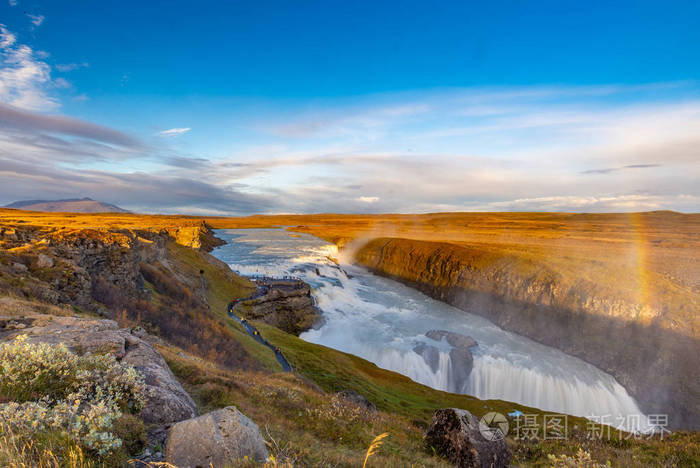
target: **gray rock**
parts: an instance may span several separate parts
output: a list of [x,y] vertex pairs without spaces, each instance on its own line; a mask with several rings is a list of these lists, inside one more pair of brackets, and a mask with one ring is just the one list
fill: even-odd
[[42,253],[40,253],[38,257],[37,263],[37,267],[40,268],[50,268],[54,266],[54,259]]
[[425,343],[420,343],[414,347],[413,351],[422,356],[424,360],[430,367],[433,372],[437,372],[439,365],[439,350],[434,346],[428,345]]
[[438,455],[444,457],[456,466],[462,468],[495,468],[508,467],[512,456],[506,444],[505,436],[487,440],[481,433],[479,420],[466,410],[450,408],[436,411],[424,439],[429,451],[434,451]]
[[449,352],[451,365],[450,369],[452,373],[451,386],[448,390],[455,393],[462,393],[464,385],[466,382],[473,368],[473,357],[471,353],[468,349],[460,348],[454,348]]
[[[450,368],[451,376],[448,391],[458,393],[463,392],[463,387],[473,368],[473,357],[470,350],[471,347],[477,346],[477,342],[471,337],[444,330],[431,330],[426,333],[427,337],[440,342],[444,339],[454,348],[449,352],[451,365]],[[429,352],[430,346],[426,345],[427,347],[421,350],[424,357],[428,363],[425,352]],[[429,357],[436,362],[434,370],[436,368],[439,356]],[[435,353],[439,353],[436,348]]]
[[26,272],[28,271],[28,267],[22,263],[14,262],[12,265],[14,269],[19,271],[22,272]]
[[463,348],[467,349],[474,346],[477,346],[477,342],[472,337],[444,330],[431,330],[426,333],[427,337],[440,342],[444,337],[450,345],[456,348]]
[[132,335],[126,335],[125,339],[126,355],[121,361],[135,367],[144,376],[145,382],[150,390],[146,405],[139,415],[145,422],[151,424],[161,424],[181,421],[198,415],[196,404],[175,378],[167,364],[160,354],[148,343]]
[[267,459],[268,455],[264,440],[257,425],[243,414],[236,407],[230,406],[202,416],[177,423],[169,430],[165,453],[165,461],[180,468],[212,467],[222,467],[232,465],[235,461],[243,459],[246,455],[249,459],[261,462]]
[[377,411],[376,405],[363,396],[357,392],[353,390],[342,390],[336,394],[344,399],[351,402],[356,405],[373,413]]

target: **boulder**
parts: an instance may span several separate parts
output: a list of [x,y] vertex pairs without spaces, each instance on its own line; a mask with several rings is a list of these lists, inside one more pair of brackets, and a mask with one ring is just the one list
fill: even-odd
[[429,345],[425,343],[420,343],[414,347],[413,351],[422,356],[425,362],[426,362],[433,372],[437,372],[439,365],[439,350],[435,346]]
[[[477,468],[493,468],[508,467],[512,456],[506,444],[505,437],[488,437],[493,440],[488,440],[482,435],[479,420],[467,410],[449,408],[436,411],[424,438],[428,451],[434,451],[438,455],[444,457],[460,468],[472,467]],[[482,423],[481,428],[488,430]]]
[[[168,424],[191,418],[198,415],[196,404],[175,378],[166,362],[157,350],[142,338],[148,338],[145,334],[137,332],[141,337],[135,335],[128,329],[120,329],[115,321],[109,320],[95,320],[72,317],[40,315],[14,320],[24,325],[21,334],[27,334],[29,342],[54,344],[63,343],[70,349],[80,354],[89,352],[102,354],[111,353],[116,359],[137,369],[143,376],[147,386],[148,394],[145,406],[139,415],[146,424]],[[14,333],[0,334],[0,340],[12,339],[17,333],[19,327],[0,318],[0,331],[14,331]]]
[[180,422],[171,427],[168,433],[165,455],[165,461],[180,468],[215,467],[229,466],[247,456],[251,460],[262,462],[267,459],[268,455],[264,440],[257,425],[243,414],[233,405],[195,418]]
[[377,409],[376,405],[363,396],[357,392],[353,390],[343,390],[337,393],[340,397],[372,413],[376,413]]

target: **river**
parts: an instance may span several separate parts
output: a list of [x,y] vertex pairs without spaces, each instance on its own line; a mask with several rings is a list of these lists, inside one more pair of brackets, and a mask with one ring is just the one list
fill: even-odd
[[[590,364],[555,349],[502,329],[480,316],[468,313],[436,300],[398,282],[375,275],[340,258],[339,266],[328,258],[339,256],[336,246],[310,235],[293,233],[282,229],[235,229],[217,231],[217,236],[227,241],[226,245],[217,248],[212,253],[241,275],[298,276],[311,285],[313,295],[325,318],[325,325],[300,335],[304,340],[356,355],[436,389],[472,395],[482,399],[502,399],[549,411],[603,419],[606,423],[629,430],[648,431],[648,422],[631,396],[613,377]],[[435,342],[424,335],[435,328],[472,336],[479,345],[471,350],[474,358],[473,369],[465,381],[456,382],[450,367],[449,344]],[[439,366],[435,370],[413,349],[421,342],[439,347]]]

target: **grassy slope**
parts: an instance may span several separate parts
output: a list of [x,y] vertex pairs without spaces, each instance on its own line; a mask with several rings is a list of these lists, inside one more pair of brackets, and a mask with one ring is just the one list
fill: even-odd
[[191,278],[197,278],[202,270],[206,285],[207,302],[213,314],[226,324],[233,333],[236,340],[244,349],[267,369],[274,371],[282,371],[281,367],[271,350],[257,342],[245,332],[242,326],[235,321],[229,319],[226,313],[228,303],[235,298],[248,297],[255,289],[253,283],[222,268],[218,262],[212,260],[208,254],[199,252],[172,242],[167,245],[169,257],[174,260],[174,267],[183,274]]

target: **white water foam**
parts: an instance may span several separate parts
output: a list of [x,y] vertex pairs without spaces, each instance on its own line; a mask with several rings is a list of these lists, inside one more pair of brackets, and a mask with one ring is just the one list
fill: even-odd
[[[364,269],[342,263],[339,267],[327,258],[338,256],[336,247],[310,235],[293,236],[281,229],[222,230],[217,234],[230,243],[214,251],[214,255],[231,265],[232,269],[246,275],[297,275],[312,285],[312,293],[326,320],[325,326],[300,335],[302,339],[356,355],[436,389],[468,394],[484,399],[502,399],[545,410],[587,417],[605,417],[607,422],[628,430],[647,431],[650,427],[634,400],[612,376],[581,360],[518,335],[503,330],[482,317],[465,312],[435,300],[401,284],[372,274]],[[479,345],[473,349],[474,361],[473,368],[466,382],[457,382],[453,374],[448,345],[425,338],[425,333],[432,329],[443,329],[473,337]],[[421,342],[438,347],[439,353],[438,367],[434,371],[413,348]]]

